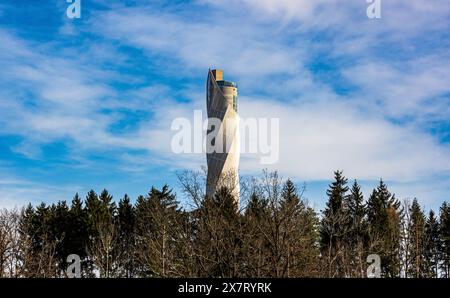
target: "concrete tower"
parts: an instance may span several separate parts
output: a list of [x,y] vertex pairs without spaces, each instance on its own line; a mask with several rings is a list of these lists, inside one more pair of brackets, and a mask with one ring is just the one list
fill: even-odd
[[208,166],[206,195],[212,196],[217,189],[222,186],[227,186],[232,192],[239,204],[239,179],[238,170],[240,153],[239,150],[239,118],[237,112],[237,85],[233,82],[223,80],[223,70],[208,70],[206,97],[208,119],[207,144],[211,144],[216,150],[209,152],[207,147],[207,166]]

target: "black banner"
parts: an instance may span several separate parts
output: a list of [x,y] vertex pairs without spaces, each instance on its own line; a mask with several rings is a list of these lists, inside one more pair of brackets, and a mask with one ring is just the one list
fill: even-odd
[[97,296],[102,297],[152,297],[156,296],[201,297],[219,296],[224,297],[244,296],[273,297],[293,296],[297,297],[326,296],[362,297],[375,295],[381,297],[403,297],[407,294],[416,295],[423,293],[427,295],[438,293],[450,289],[450,279],[186,279],[181,279],[0,279],[1,294],[9,293],[28,294],[35,296],[56,297],[72,296],[87,297]]

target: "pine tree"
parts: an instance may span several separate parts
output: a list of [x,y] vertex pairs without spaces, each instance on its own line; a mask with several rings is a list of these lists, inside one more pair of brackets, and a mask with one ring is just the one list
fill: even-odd
[[348,244],[348,252],[350,256],[349,260],[351,269],[350,274],[351,276],[360,277],[364,277],[365,273],[364,271],[366,255],[366,248],[368,239],[366,215],[366,210],[363,197],[360,186],[355,179],[351,189],[350,195],[346,197],[346,209],[348,213],[348,220],[349,225],[348,230],[348,236],[346,241]]
[[448,278],[450,277],[450,205],[445,201],[440,208],[440,229],[441,245],[440,249],[441,261],[441,265],[440,267],[442,271],[443,277]]
[[409,210],[411,217],[408,225],[409,247],[408,245],[409,250],[408,254],[410,261],[407,274],[411,277],[419,278],[424,276],[424,272],[425,270],[424,266],[425,240],[425,217],[418,202],[416,198],[415,198],[412,203]]
[[425,266],[424,264],[425,272],[425,277],[432,278],[438,278],[439,262],[439,250],[440,246],[439,223],[434,212],[430,210],[428,218],[425,225]]
[[328,201],[324,210],[320,228],[321,242],[321,248],[322,254],[325,258],[328,277],[345,277],[346,253],[345,241],[348,231],[348,218],[347,213],[344,207],[344,201],[347,195],[349,189],[347,185],[347,179],[342,175],[342,171],[335,171],[335,180],[329,187],[327,191]]
[[301,261],[298,251],[302,234],[301,227],[299,226],[301,218],[301,213],[304,211],[305,207],[298,196],[294,183],[289,179],[283,184],[279,212],[281,220],[280,221],[280,226],[279,235],[281,238],[280,246],[284,248],[281,255],[279,264],[282,268],[280,276],[287,277],[298,274],[300,268],[295,268],[302,264],[297,264],[297,261]]
[[99,221],[100,211],[101,207],[101,203],[98,197],[98,196],[94,190],[90,190],[87,195],[85,200],[86,208],[86,212],[88,223],[87,221],[89,237],[92,238],[96,236],[95,222]]
[[118,248],[120,252],[119,263],[119,268],[121,276],[129,278],[134,276],[135,264],[135,231],[136,219],[135,210],[133,206],[130,201],[129,195],[125,195],[124,198],[119,201],[118,212]]
[[77,192],[74,197],[72,201],[69,213],[69,217],[68,219],[70,228],[66,231],[68,246],[68,254],[75,254],[79,256],[81,261],[81,270],[82,276],[89,277],[93,276],[92,272],[89,271],[87,250],[89,241],[89,232],[87,212],[83,206],[83,203]]
[[50,223],[53,236],[52,242],[54,240],[55,250],[55,256],[57,259],[57,263],[60,271],[59,275],[65,271],[67,266],[66,260],[67,256],[71,254],[71,250],[69,230],[71,229],[69,218],[69,208],[65,201],[59,201],[57,204],[52,206],[51,211],[52,214]]
[[246,207],[243,219],[243,246],[242,250],[244,259],[247,260],[242,266],[241,270],[243,277],[249,277],[260,278],[268,275],[268,262],[266,250],[268,243],[266,238],[264,232],[267,227],[267,219],[269,215],[267,207],[267,201],[262,198],[254,192],[253,192]]
[[42,203],[34,209],[31,205],[26,209],[22,223],[22,231],[26,234],[24,238],[25,246],[24,258],[25,266],[25,273],[26,277],[45,277],[43,278],[55,277],[58,275],[57,271],[58,264],[56,258],[56,246],[54,226],[52,222],[54,218],[54,207],[48,206],[44,203]]
[[320,272],[321,270],[319,262],[320,262],[320,236],[319,232],[320,226],[320,221],[317,212],[311,207],[306,207],[306,209],[302,212],[301,225],[303,228],[302,239],[301,243],[304,251],[303,256],[304,268],[304,272],[300,273],[299,277],[316,277],[320,276]]
[[99,198],[92,189],[87,195],[86,206],[88,217],[90,237],[88,248],[90,259],[95,265],[99,271],[100,277],[113,277],[115,273],[117,256],[118,253],[116,249],[118,239],[117,230],[117,226],[115,222],[116,206],[111,195],[109,194],[107,190],[103,190]]
[[313,265],[318,260],[319,251],[317,243],[317,219],[315,214],[311,209],[306,207],[299,195],[293,182],[288,179],[285,183],[282,190],[280,206],[281,227],[279,236],[281,237],[280,246],[284,248],[280,261],[282,268],[282,276],[290,277],[295,276],[313,276],[318,268]]
[[201,267],[205,268],[203,277],[237,277],[239,273],[239,261],[242,245],[242,240],[240,232],[241,222],[237,204],[230,190],[226,187],[221,187],[212,198],[206,197],[204,200],[199,213],[199,248],[201,259],[198,260]]
[[138,254],[137,258],[140,276],[166,277],[175,277],[180,275],[178,268],[180,264],[179,256],[174,253],[176,249],[180,231],[179,220],[180,212],[176,198],[166,184],[161,191],[153,187],[147,197],[138,197],[136,208],[137,249]]
[[249,217],[260,219],[265,216],[266,212],[267,202],[268,201],[261,198],[254,192],[253,192],[247,205],[245,211],[245,215]]
[[387,187],[381,179],[379,185],[376,190],[375,188],[367,201],[367,217],[369,228],[369,241],[368,254],[378,254],[381,259],[381,271],[383,277],[399,277],[401,265],[400,259],[401,251],[401,224],[403,215],[403,211],[400,207],[400,202],[388,191]]

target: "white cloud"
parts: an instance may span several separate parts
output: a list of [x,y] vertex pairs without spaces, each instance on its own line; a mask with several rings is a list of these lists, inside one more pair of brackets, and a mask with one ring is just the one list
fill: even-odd
[[[270,17],[277,19],[282,22],[300,22],[299,30],[321,29],[339,25],[338,32],[343,30],[347,33],[363,32],[368,28],[377,28],[367,25],[374,22],[366,17],[366,10],[369,5],[365,0],[359,1],[324,0],[281,0],[277,1],[265,0],[205,0],[199,2],[239,12],[243,11],[247,14],[259,19]],[[392,33],[394,31],[412,34],[431,29],[443,29],[448,22],[448,16],[450,9],[446,0],[418,0],[414,1],[406,0],[392,0],[386,1],[382,0],[382,17],[376,24],[379,29],[388,30]],[[354,24],[363,25],[355,31]]]
[[206,69],[211,66],[216,67],[226,65],[228,72],[245,76],[261,76],[280,73],[291,74],[296,70],[292,67],[298,59],[298,52],[289,51],[280,43],[275,40],[267,40],[274,35],[265,36],[261,28],[258,32],[258,27],[249,23],[242,24],[232,18],[225,18],[218,22],[210,20],[201,20],[195,23],[188,19],[184,20],[171,14],[156,14],[150,9],[137,9],[133,8],[109,12],[102,15],[93,22],[94,30],[108,37],[144,50],[148,55],[152,56],[159,53],[163,56],[181,60],[184,66],[175,68],[169,63],[164,66],[179,74],[187,74],[193,69]]
[[70,201],[74,194],[80,189],[78,186],[70,185],[63,186],[49,185],[28,180],[14,178],[2,179],[0,181],[0,208],[6,208],[10,209],[15,208],[21,208],[31,203],[31,204],[36,206],[42,202],[52,203],[61,200]]
[[377,103],[382,105],[385,114],[394,117],[410,116],[420,119],[426,117],[448,118],[448,111],[445,107],[449,105],[439,100],[439,96],[450,93],[450,87],[447,78],[450,73],[450,65],[447,60],[441,60],[443,57],[425,57],[402,62],[397,65],[389,64],[382,62],[369,62],[362,64],[343,70],[343,74],[351,80],[361,88],[359,96],[372,100],[368,103]]
[[[68,138],[76,141],[76,146],[86,148],[100,148],[108,145],[133,147],[133,135],[116,135],[109,131],[109,127],[124,116],[119,113],[104,114],[103,110],[109,107],[117,109],[126,107],[129,103],[125,101],[119,101],[115,90],[109,85],[110,79],[114,78],[114,74],[103,71],[99,65],[88,61],[80,55],[79,59],[75,59],[70,55],[66,56],[55,51],[52,56],[44,48],[32,43],[28,43],[2,30],[0,33],[4,42],[0,55],[3,77],[8,77],[8,81],[0,81],[3,87],[0,93],[0,105],[2,109],[0,121],[2,125],[0,130],[3,134],[20,135],[26,138],[24,142],[15,147],[17,152],[21,152],[29,157],[33,157],[33,153],[39,153],[36,147],[57,140]],[[12,80],[14,85],[8,84]]]
[[[245,117],[280,117],[280,161],[271,167],[279,170],[287,175],[307,180],[328,180],[332,170],[340,169],[344,170],[347,176],[362,179],[377,179],[381,177],[388,180],[405,181],[418,180],[422,178],[450,172],[450,147],[441,144],[430,136],[411,127],[396,125],[379,117],[363,114],[353,107],[342,103],[318,102],[307,104],[285,104],[278,102],[263,102],[246,98],[241,98],[240,107],[240,116]],[[242,163],[243,170],[258,171],[263,165],[248,162],[244,159]]]

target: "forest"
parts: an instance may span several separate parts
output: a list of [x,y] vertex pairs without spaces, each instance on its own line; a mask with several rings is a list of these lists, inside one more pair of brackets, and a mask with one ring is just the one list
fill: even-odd
[[[323,210],[314,210],[304,195],[304,186],[298,186],[289,179],[284,179],[276,172],[264,171],[261,176],[247,179],[241,193],[240,204],[236,203],[230,189],[223,185],[211,198],[204,195],[204,175],[199,172],[188,171],[177,174],[182,192],[178,195],[167,185],[159,189],[152,187],[148,194],[140,196],[133,202],[127,195],[116,201],[107,190],[97,193],[91,189],[84,198],[76,193],[69,203],[65,201],[0,210],[0,277],[41,278],[67,278],[68,256],[75,254],[81,259],[81,277],[121,278],[148,277],[283,277],[367,278],[368,256],[375,254],[380,257],[381,278],[448,278],[450,274],[450,205],[444,201],[438,210],[425,213],[417,198],[399,200],[389,190],[384,181],[380,180],[368,197],[364,197],[357,180],[349,181],[341,171],[336,171],[324,197],[327,202]],[[183,206],[178,199],[188,203]]]

